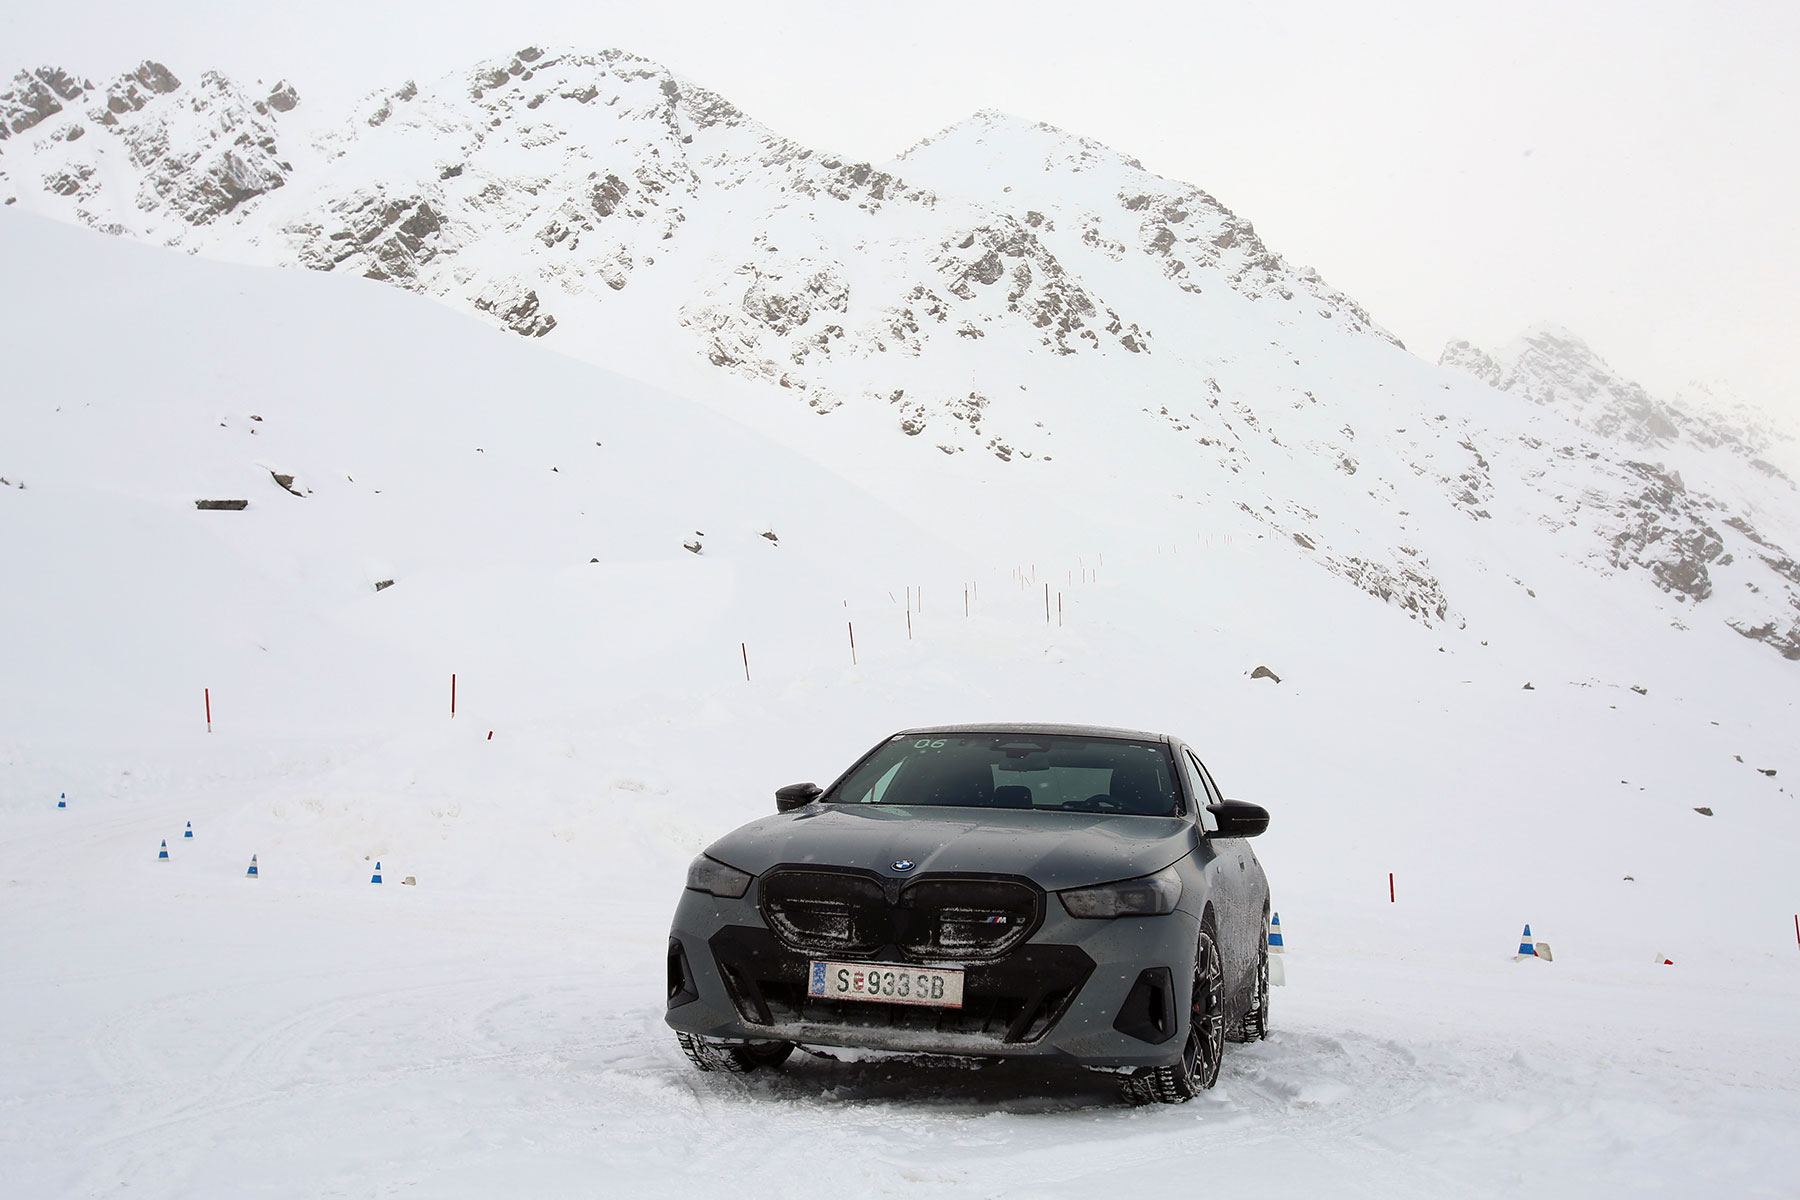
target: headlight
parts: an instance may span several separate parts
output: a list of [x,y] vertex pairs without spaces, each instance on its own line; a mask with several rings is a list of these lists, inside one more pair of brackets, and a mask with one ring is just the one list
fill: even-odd
[[694,860],[689,869],[686,884],[687,888],[726,898],[739,898],[744,895],[753,879],[751,875],[702,855]]
[[1097,919],[1166,914],[1174,910],[1182,891],[1181,879],[1173,865],[1155,874],[1093,887],[1072,890],[1058,893],[1065,909],[1071,917]]

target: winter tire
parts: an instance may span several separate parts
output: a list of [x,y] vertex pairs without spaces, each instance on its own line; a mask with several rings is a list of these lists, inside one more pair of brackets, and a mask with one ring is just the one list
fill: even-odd
[[1244,1008],[1244,1016],[1240,1016],[1226,1034],[1234,1042],[1260,1042],[1269,1036],[1269,946],[1263,946],[1256,953],[1256,967],[1250,976],[1249,1001]]
[[1181,1103],[1214,1086],[1218,1077],[1223,1053],[1224,1033],[1224,978],[1220,954],[1211,932],[1203,929],[1197,949],[1190,1000],[1188,1033],[1178,1063],[1143,1069],[1123,1082],[1122,1093],[1132,1104]]
[[747,1074],[761,1068],[775,1068],[784,1063],[794,1050],[793,1042],[746,1043],[742,1044],[715,1042],[684,1032],[677,1032],[677,1038],[683,1052],[694,1067],[703,1072],[722,1071],[734,1074]]
[[1259,948],[1250,980],[1250,987],[1244,1012],[1227,1032],[1228,1039],[1237,1042],[1252,1042],[1264,1039],[1268,1036],[1269,1026],[1270,984],[1269,952],[1266,943]]

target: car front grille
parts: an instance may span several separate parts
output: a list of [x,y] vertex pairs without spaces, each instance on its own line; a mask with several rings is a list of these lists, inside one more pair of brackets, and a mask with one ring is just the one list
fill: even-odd
[[1077,946],[1021,946],[1002,959],[965,966],[963,1004],[959,1009],[816,998],[806,994],[811,955],[791,949],[769,929],[730,925],[716,932],[708,943],[735,1008],[748,1024],[776,1027],[806,1026],[891,1031],[904,1036],[946,1035],[987,1038],[1002,1043],[1028,1043],[1042,1038],[1062,1015],[1094,969],[1094,961]]
[[1043,919],[1043,892],[1021,880],[935,876],[899,881],[853,872],[787,867],[768,872],[760,882],[760,905],[765,920],[786,947],[801,953],[856,957],[897,957],[905,961],[982,962],[1002,958],[1026,941]]

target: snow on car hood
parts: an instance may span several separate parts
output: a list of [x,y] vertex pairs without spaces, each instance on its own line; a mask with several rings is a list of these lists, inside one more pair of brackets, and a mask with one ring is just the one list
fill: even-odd
[[705,853],[720,861],[756,875],[782,863],[856,867],[892,876],[895,861],[916,863],[909,876],[937,873],[994,873],[1026,876],[1051,891],[1134,877],[1157,871],[1187,854],[1196,845],[1196,830],[1186,819],[1110,814],[941,807],[815,804],[796,811],[761,818],[716,841]]

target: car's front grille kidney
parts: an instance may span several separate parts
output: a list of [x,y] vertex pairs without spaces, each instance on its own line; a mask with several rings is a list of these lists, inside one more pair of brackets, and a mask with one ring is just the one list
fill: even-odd
[[1008,881],[926,878],[903,889],[899,900],[898,945],[907,956],[932,959],[981,960],[1002,956],[1023,941],[1035,927],[1039,913],[1039,894],[1021,883]]
[[886,951],[914,961],[987,961],[1006,955],[1029,937],[1042,917],[1042,892],[1022,882],[1011,880],[929,877],[904,882],[891,903],[881,880],[872,876],[814,869],[777,868],[761,880],[761,908],[768,925],[788,947],[805,953],[867,956]]
[[766,921],[784,942],[796,948],[824,953],[869,954],[886,943],[890,926],[885,895],[877,879],[835,872],[790,870],[772,872],[762,880],[761,903]]

